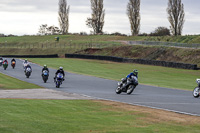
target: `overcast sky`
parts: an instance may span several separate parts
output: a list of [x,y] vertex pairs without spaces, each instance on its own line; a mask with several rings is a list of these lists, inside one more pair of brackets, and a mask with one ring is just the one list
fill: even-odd
[[[0,0],[0,33],[7,34],[23,35],[26,34],[37,34],[40,25],[43,24],[58,26],[58,0]],[[169,23],[167,19],[167,15],[166,11],[168,0],[141,0],[141,24],[140,33],[149,33],[153,31],[156,27],[161,26],[169,27]],[[129,0],[104,0],[104,5],[106,12],[105,23],[103,31],[109,33],[118,32],[130,35],[130,26],[128,18],[126,14],[126,7]],[[69,32],[78,33],[83,31],[89,33],[91,29],[87,28],[85,21],[91,14],[90,4],[90,0],[67,0],[69,6],[70,4],[69,28]],[[184,25],[183,34],[200,34],[200,10],[199,6],[200,4],[200,0],[182,0],[185,8],[185,17],[186,21]]]

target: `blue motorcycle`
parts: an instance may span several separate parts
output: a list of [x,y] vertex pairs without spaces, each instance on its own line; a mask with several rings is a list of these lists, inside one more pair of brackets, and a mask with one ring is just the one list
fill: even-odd
[[62,73],[58,73],[55,80],[56,88],[60,88],[60,86],[62,83],[64,79],[64,77]]
[[47,81],[49,76],[49,72],[46,70],[45,69],[42,73],[42,77],[45,84]]

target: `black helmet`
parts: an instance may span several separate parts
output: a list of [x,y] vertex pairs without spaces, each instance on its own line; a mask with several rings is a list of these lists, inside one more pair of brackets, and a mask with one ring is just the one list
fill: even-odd
[[134,77],[135,76],[139,75],[138,74],[138,70],[134,69],[136,70],[133,70]]

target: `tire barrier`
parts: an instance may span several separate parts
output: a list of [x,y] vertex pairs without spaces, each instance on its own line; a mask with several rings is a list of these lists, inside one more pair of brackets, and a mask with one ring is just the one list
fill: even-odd
[[154,60],[138,59],[133,59],[117,57],[109,56],[90,55],[76,54],[65,54],[65,57],[68,58],[75,58],[88,59],[103,60],[117,62],[129,63],[133,63],[149,65],[160,66],[167,67],[178,68],[185,69],[198,70],[198,68],[196,64],[177,63],[175,62],[160,61]]
[[58,58],[59,57],[58,54],[53,54],[55,55],[0,55],[0,57],[14,58]]

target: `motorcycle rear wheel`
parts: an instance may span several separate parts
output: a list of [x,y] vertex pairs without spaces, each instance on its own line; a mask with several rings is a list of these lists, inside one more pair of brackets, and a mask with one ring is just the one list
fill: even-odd
[[129,85],[128,89],[127,90],[127,94],[129,95],[134,91],[135,87],[134,85]]
[[193,91],[193,95],[196,99],[197,98],[199,97],[200,89],[199,87],[195,87],[195,89]]

